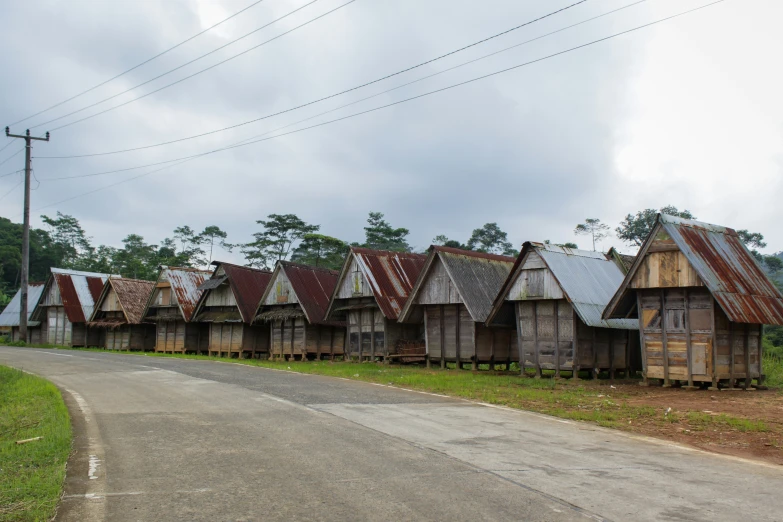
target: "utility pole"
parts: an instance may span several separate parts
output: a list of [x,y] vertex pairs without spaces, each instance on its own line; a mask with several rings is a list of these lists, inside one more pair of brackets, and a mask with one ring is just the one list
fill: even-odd
[[28,285],[29,281],[29,238],[30,218],[31,152],[33,140],[49,141],[50,136],[48,131],[44,138],[31,136],[28,128],[25,135],[18,135],[10,134],[10,129],[6,126],[5,131],[7,137],[24,139],[26,143],[25,168],[24,211],[22,243],[21,285],[20,298],[20,315],[19,330],[20,340],[27,342],[27,337]]

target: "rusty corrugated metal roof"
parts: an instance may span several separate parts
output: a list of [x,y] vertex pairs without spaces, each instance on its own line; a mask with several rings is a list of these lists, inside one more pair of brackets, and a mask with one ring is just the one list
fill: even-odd
[[635,305],[635,301],[625,297],[631,290],[629,286],[658,231],[662,228],[672,239],[731,321],[742,323],[783,325],[783,297],[748,250],[734,229],[671,216],[659,214],[656,225],[646,240],[625,280],[603,313],[604,317],[615,316],[625,313],[629,307]]
[[424,266],[427,256],[423,254],[374,250],[358,247],[351,247],[351,253],[354,257],[368,282],[381,311],[386,318],[396,320]]
[[490,312],[495,298],[507,278],[515,261],[514,257],[505,256],[440,246],[431,246],[424,267],[419,276],[400,315],[400,321],[405,321],[410,315],[413,309],[417,295],[423,286],[431,267],[437,257],[443,263],[450,278],[472,318],[476,322],[485,322]]
[[100,298],[96,303],[96,310],[92,317],[95,318],[100,310],[101,304],[109,294],[111,289],[115,292],[128,324],[141,324],[145,308],[151,294],[155,286],[155,282],[142,280],[119,278],[110,278],[105,286]]
[[162,267],[158,280],[159,282],[163,280],[168,281],[171,286],[171,293],[174,297],[185,321],[190,322],[194,311],[202,292],[198,289],[210,276],[212,272],[193,268],[173,267]]
[[[9,327],[19,326],[21,306],[21,288],[5,308],[0,315],[0,326]],[[41,295],[45,286],[43,282],[28,283],[28,300],[27,304],[28,314],[28,326],[33,327],[40,325],[40,321],[31,321],[30,318]]]
[[[233,293],[243,322],[250,324],[259,305],[261,298],[270,282],[272,277],[271,271],[241,266],[219,261],[211,262],[215,267],[209,281],[205,281],[200,287],[206,287],[208,282],[225,277],[217,274],[221,267]],[[203,291],[193,313],[199,314],[198,321],[208,321],[204,319],[206,312],[200,312],[207,297],[214,288],[210,288]]]
[[57,284],[68,321],[75,323],[82,323],[92,316],[95,302],[93,291],[99,285],[98,280],[102,285],[109,278],[109,274],[103,274],[56,268],[51,268],[51,276],[46,285],[42,298],[52,283]]
[[326,323],[324,320],[331,296],[339,279],[339,272],[332,270],[304,265],[287,261],[281,261],[277,263],[285,274],[310,324],[335,324],[334,322]]

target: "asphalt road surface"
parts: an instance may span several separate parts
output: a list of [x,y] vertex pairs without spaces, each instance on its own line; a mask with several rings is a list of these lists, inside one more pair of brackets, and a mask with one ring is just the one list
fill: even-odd
[[0,363],[41,375],[60,387],[73,418],[75,450],[68,464],[65,493],[56,519],[65,521],[252,520],[682,520],[781,520],[783,516],[783,472],[774,466],[707,453],[672,444],[536,414],[353,381],[270,370],[228,363],[84,352],[0,347]]

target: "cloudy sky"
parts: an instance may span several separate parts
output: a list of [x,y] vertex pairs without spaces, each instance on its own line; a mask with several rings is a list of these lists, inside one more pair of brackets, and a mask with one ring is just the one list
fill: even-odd
[[[267,137],[392,103],[530,61],[705,4],[711,0],[591,0],[490,41],[362,89],[239,128],[165,146],[113,155],[71,159],[42,158],[122,150],[188,137],[278,112],[395,73],[569,5],[577,0],[357,0],[305,26],[194,77],[119,108],[72,125],[66,124],[138,97],[211,66],[345,4],[347,0],[264,0],[231,20],[119,78],[36,117],[12,125],[12,132],[52,130],[52,142],[34,145],[33,224],[40,227],[39,214],[59,211],[76,216],[96,242],[119,246],[122,238],[133,231],[156,243],[184,223],[198,230],[214,223],[227,231],[231,242],[249,241],[258,220],[271,213],[295,213],[327,234],[360,242],[368,211],[382,211],[393,225],[411,229],[410,243],[424,249],[438,233],[464,241],[475,227],[497,221],[516,245],[527,240],[574,241],[587,248],[589,240],[574,237],[572,228],[586,217],[599,218],[614,228],[626,213],[669,204],[688,209],[705,221],[764,233],[772,251],[783,249],[781,174],[783,161],[783,75],[777,65],[783,36],[778,27],[783,5],[775,0],[729,0],[685,16],[463,86],[328,125],[197,158],[154,173],[165,165],[98,176],[57,179],[151,164],[202,153],[260,136]],[[0,4],[1,70],[0,123],[9,125],[84,91],[194,35],[247,6],[252,0],[33,0]],[[0,178],[0,198],[0,215],[21,222],[20,174]],[[299,11],[219,51],[123,95],[67,117],[60,117],[122,92],[215,49],[302,6]],[[390,89],[633,3],[637,5],[387,93]],[[23,168],[23,153],[0,165],[0,175]],[[23,146],[19,139],[0,153],[1,162]],[[615,237],[600,246],[621,245]]]

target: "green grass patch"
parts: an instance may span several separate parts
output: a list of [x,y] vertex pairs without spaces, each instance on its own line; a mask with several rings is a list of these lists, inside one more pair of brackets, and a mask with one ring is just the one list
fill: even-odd
[[769,431],[769,427],[764,421],[747,419],[740,418],[723,414],[716,415],[702,412],[688,412],[686,417],[691,430],[700,431],[711,429],[714,430],[734,430],[742,432],[765,432]]
[[[0,521],[38,521],[49,520],[54,516],[63,485],[66,462],[70,452],[72,435],[68,412],[58,389],[48,381],[11,368],[0,366]],[[16,445],[16,441],[42,436],[42,440]]]

